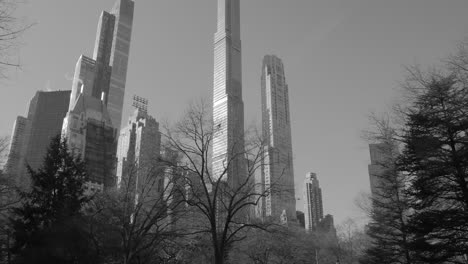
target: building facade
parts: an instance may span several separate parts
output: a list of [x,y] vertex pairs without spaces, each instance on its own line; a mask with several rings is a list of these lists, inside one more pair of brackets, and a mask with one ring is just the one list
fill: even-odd
[[262,165],[262,183],[265,187],[267,191],[271,189],[270,193],[264,200],[265,212],[265,216],[276,218],[285,212],[288,220],[296,220],[296,207],[294,183],[293,158],[292,150],[291,129],[288,88],[285,77],[284,65],[280,59],[273,55],[268,55],[264,57],[262,69],[261,84],[262,112],[262,134],[265,141],[265,153]]
[[370,158],[370,163],[368,166],[370,185],[372,198],[374,201],[378,200],[382,200],[383,193],[381,193],[384,181],[383,177],[388,176],[387,173],[390,168],[391,164],[388,163],[393,161],[392,155],[394,148],[390,144],[384,143],[376,143],[372,144],[369,144]]
[[334,219],[332,215],[328,214],[324,216],[324,217],[319,223],[317,228],[319,232],[326,234],[330,234],[332,237],[336,237],[336,230],[334,224]]
[[81,54],[76,66],[70,99],[70,106],[63,125],[62,134],[68,138],[70,150],[85,161],[88,174],[88,186],[92,189],[102,189],[116,184],[115,174],[117,162],[116,156],[118,135],[121,121],[126,77],[133,18],[134,0],[118,0],[110,13],[103,11],[99,19],[93,55],[92,59]]
[[28,119],[22,116],[18,116],[15,121],[13,128],[13,130],[9,144],[9,147],[7,155],[7,161],[4,167],[4,172],[9,175],[15,179],[17,184],[24,181],[20,179],[21,177],[20,171],[24,165],[24,157],[27,138],[27,128],[30,127]]
[[[155,178],[162,174],[161,168],[158,168],[160,155],[161,135],[159,131],[159,123],[152,117],[140,109],[136,109],[126,125],[121,131],[119,138],[117,152],[117,187],[132,188],[137,194],[141,188],[141,185],[149,185],[150,178]],[[158,190],[163,183],[158,182]]]
[[69,149],[72,154],[81,158],[81,160],[85,161],[87,173],[87,185],[91,191],[104,189],[106,187],[114,186],[116,181],[115,176],[116,154],[117,140],[116,130],[113,126],[104,101],[91,96],[80,94],[74,105],[73,109],[68,112],[63,122],[62,135],[67,138]]
[[31,101],[29,106],[28,117],[30,124],[30,130],[28,131],[27,148],[25,157],[25,161],[34,169],[38,169],[42,165],[44,156],[50,144],[51,139],[56,136],[60,135],[63,122],[65,116],[69,105],[70,91],[38,91]]
[[[213,139],[213,152],[212,156],[213,174],[216,179],[222,177],[230,186],[234,186],[243,180],[245,176],[244,139],[244,110],[242,98],[241,48],[240,31],[240,0],[218,0],[217,25],[217,31],[214,38],[214,72],[213,95],[213,117],[215,133]],[[226,164],[230,164],[227,172],[223,173],[226,168]]]
[[11,174],[15,175],[19,184],[23,187],[28,188],[30,183],[26,167],[28,165],[35,170],[39,169],[43,163],[44,157],[50,144],[51,139],[61,133],[62,124],[69,105],[70,91],[38,91],[29,103],[27,118],[19,116],[16,120],[12,137],[10,151],[9,156],[7,167]]
[[305,229],[308,231],[313,231],[317,230],[318,225],[323,218],[323,212],[322,193],[316,173],[311,172],[306,174],[304,190],[304,207]]
[[76,65],[72,88],[72,94],[70,100],[70,109],[71,111],[80,93],[100,99],[103,98],[111,119],[112,124],[116,129],[120,130],[125,92],[126,80],[131,38],[133,22],[134,4],[134,0],[117,0],[110,13],[103,11],[99,19],[94,50],[92,58],[81,55]]
[[115,21],[113,37],[110,56],[110,63],[112,70],[110,81],[109,94],[107,104],[108,110],[113,124],[115,128],[120,129],[121,125],[123,108],[126,83],[128,63],[130,52],[130,47],[133,23],[134,10],[135,0],[118,0],[115,4],[110,13],[115,17]]

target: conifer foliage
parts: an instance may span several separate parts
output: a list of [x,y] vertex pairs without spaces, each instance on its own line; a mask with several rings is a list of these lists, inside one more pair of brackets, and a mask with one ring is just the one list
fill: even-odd
[[13,250],[16,256],[16,263],[91,263],[92,252],[87,247],[86,236],[79,224],[82,214],[82,207],[88,200],[84,194],[84,183],[86,175],[84,163],[78,159],[74,158],[68,151],[66,140],[58,136],[52,139],[41,169],[35,170],[28,166],[28,170],[32,181],[31,191],[20,193],[22,200],[22,205],[14,210],[11,222],[15,244]]
[[422,83],[424,87],[418,95],[412,106],[406,114],[406,130],[403,138],[405,145],[401,158],[401,170],[406,172],[410,180],[409,194],[413,197],[412,212],[410,219],[410,230],[414,235],[412,244],[414,249],[419,252],[420,260],[425,263],[456,263],[463,255],[468,253],[468,88],[453,75],[445,76],[433,75],[431,79]]

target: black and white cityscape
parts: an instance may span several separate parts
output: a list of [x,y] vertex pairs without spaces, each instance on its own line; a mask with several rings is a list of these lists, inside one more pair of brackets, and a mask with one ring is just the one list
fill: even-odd
[[0,264],[44,263],[73,264],[295,264],[375,264],[468,263],[468,22],[466,1],[406,0],[387,1],[355,0],[280,1],[276,0],[137,1],[133,0],[30,1],[0,0],[0,229]]

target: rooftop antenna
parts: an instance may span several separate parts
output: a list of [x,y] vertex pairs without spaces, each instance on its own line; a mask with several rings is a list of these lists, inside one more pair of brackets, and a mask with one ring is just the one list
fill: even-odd
[[133,97],[133,101],[132,106],[139,110],[140,111],[144,113],[147,113],[148,100],[145,98],[135,95]]

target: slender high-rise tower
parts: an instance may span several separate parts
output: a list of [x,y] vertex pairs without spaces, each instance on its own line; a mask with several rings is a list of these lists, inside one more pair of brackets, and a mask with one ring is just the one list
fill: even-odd
[[[218,16],[217,31],[214,38],[214,80],[213,103],[213,115],[215,134],[213,140],[213,173],[215,178],[221,177],[232,186],[240,182],[244,174],[245,160],[243,153],[244,151],[244,114],[242,96],[241,50],[240,29],[240,0],[218,0]],[[227,172],[223,174],[227,164],[230,164]]]
[[80,155],[85,162],[88,174],[88,186],[90,190],[111,187],[115,184],[115,171],[117,139],[121,121],[128,60],[132,27],[134,7],[134,0],[118,0],[111,12],[102,12],[98,25],[93,57],[91,58],[81,55],[76,66],[70,99],[70,106],[63,125],[62,134],[67,137],[70,150],[76,155]]
[[262,71],[261,84],[262,112],[262,132],[265,143],[265,154],[262,166],[262,184],[267,188],[271,188],[272,192],[264,199],[264,215],[276,218],[285,213],[287,219],[292,220],[296,219],[296,210],[292,147],[288,87],[285,78],[284,66],[282,62],[278,57],[271,55],[264,56]]
[[117,0],[111,12],[115,16],[114,35],[113,33],[112,49],[110,55],[110,64],[112,68],[109,93],[107,104],[108,111],[114,127],[119,130],[121,125],[125,90],[127,74],[127,69],[130,50],[130,46],[133,22],[134,8],[135,0]]
[[307,173],[305,181],[304,198],[304,204],[305,226],[306,231],[312,231],[316,230],[319,224],[323,218],[323,214],[322,193],[316,173]]

